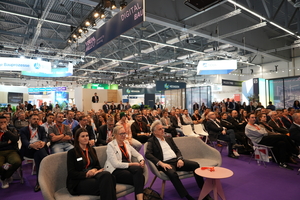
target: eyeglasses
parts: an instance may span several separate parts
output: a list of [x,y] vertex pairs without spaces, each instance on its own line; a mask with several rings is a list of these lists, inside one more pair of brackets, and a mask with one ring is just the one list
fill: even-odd
[[119,133],[120,136],[124,136],[128,133],[124,132],[123,133]]

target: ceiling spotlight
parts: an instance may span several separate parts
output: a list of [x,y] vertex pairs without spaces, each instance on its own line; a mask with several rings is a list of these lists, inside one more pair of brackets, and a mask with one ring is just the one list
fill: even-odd
[[68,39],[68,43],[72,43],[72,40],[70,39]]
[[36,49],[34,52],[34,54],[38,54],[39,52],[40,51]]
[[73,38],[77,38],[77,35],[75,34],[72,35]]
[[82,38],[81,37],[81,34],[78,34],[78,39]]
[[97,25],[95,21],[93,21],[92,24],[93,28],[94,27]]
[[79,33],[82,33],[83,31],[82,27],[81,29],[80,27],[78,30]]
[[115,1],[113,0],[111,2],[111,8],[112,10],[117,8],[116,5]]
[[121,3],[120,1],[120,10],[122,10],[127,6],[127,2],[126,1],[122,1]]
[[78,41],[75,39],[73,39],[73,43],[76,43]]
[[88,33],[88,29],[84,29],[83,31],[85,34]]
[[106,17],[103,9],[102,11],[101,9],[100,14],[100,18],[102,19]]
[[99,15],[99,11],[98,13],[97,11],[93,14],[94,18],[98,18],[100,14]]
[[88,19],[85,23],[86,28],[87,27],[90,26],[90,21]]

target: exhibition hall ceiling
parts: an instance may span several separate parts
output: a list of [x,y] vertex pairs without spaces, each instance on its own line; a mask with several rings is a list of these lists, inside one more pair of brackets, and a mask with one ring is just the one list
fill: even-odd
[[[205,79],[205,76],[196,76],[197,63],[201,60],[213,60],[234,59],[238,60],[238,69],[253,67],[267,63],[280,61],[289,62],[294,57],[298,57],[293,49],[299,49],[300,43],[300,14],[299,7],[295,7],[295,0],[225,0],[202,12],[198,12],[185,5],[183,0],[145,0],[146,6],[146,21],[111,41],[85,57],[85,38],[118,13],[121,0],[115,1],[118,8],[114,10],[106,7],[105,12],[106,18],[96,20],[97,26],[88,28],[89,32],[75,43],[67,43],[73,28],[79,26],[93,10],[98,5],[99,1],[89,0],[0,0],[0,57],[17,57],[24,56],[32,59],[41,58],[52,63],[52,67],[63,67],[72,62],[74,66],[73,76],[61,78],[43,78],[23,76],[20,72],[0,71],[0,84],[25,85],[32,87],[36,86],[67,85],[67,82],[80,85],[87,82],[102,83],[117,83],[122,85],[147,84],[157,80],[182,81],[186,82]],[[99,2],[104,5],[107,0]],[[131,0],[124,1],[130,4]]]

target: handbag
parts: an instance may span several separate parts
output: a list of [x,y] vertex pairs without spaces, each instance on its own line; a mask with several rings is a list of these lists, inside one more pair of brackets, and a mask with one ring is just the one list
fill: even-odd
[[143,200],[162,200],[162,198],[161,198],[159,193],[149,187],[148,187],[144,189],[143,192]]

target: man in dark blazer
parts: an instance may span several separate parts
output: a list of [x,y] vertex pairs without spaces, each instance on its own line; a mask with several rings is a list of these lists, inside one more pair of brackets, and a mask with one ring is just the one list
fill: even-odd
[[[48,154],[48,149],[46,143],[47,143],[46,132],[44,128],[44,127],[38,125],[39,118],[37,114],[32,114],[29,119],[29,126],[20,129],[20,134],[22,143],[21,152],[22,155],[30,158],[34,158],[36,169],[36,174],[38,178],[40,164],[43,158],[47,156]],[[37,178],[37,182],[34,191],[37,192],[40,190],[39,184]]]
[[142,121],[142,115],[141,113],[137,113],[135,117],[135,122],[131,124],[132,137],[142,143],[148,142],[147,141],[148,139],[150,134],[149,133],[149,128],[146,123]]
[[99,101],[99,96],[98,98],[97,93],[94,93],[94,96],[92,98],[92,103],[98,103]]
[[98,132],[99,134],[97,139],[96,146],[98,146],[107,145],[111,140],[112,142],[112,133],[115,123],[113,118],[108,118],[107,120],[107,124],[105,125],[103,125],[98,128]]
[[79,123],[73,130],[72,129],[74,138],[75,136],[76,131],[80,128],[84,128],[88,131],[89,137],[89,142],[90,146],[94,146],[95,144],[95,136],[92,126],[88,125],[87,122],[88,124],[87,117],[85,116],[80,116],[79,119]]
[[106,103],[108,102],[104,101],[104,106],[103,104],[102,108],[105,113],[108,113],[108,111],[110,108],[110,106]]
[[242,147],[242,145],[239,145],[236,143],[234,130],[232,129],[226,129],[226,128],[222,126],[220,122],[216,120],[216,116],[214,112],[209,112],[207,116],[207,121],[205,125],[207,132],[208,130],[209,135],[209,139],[213,141],[217,140],[217,139],[225,141],[228,143],[228,157],[235,158],[237,158],[238,157],[233,154],[233,149],[235,148]]
[[282,109],[282,113],[283,111],[281,119],[285,127],[289,129],[291,126],[293,122],[293,120],[291,116],[289,114],[287,109]]
[[115,112],[117,108],[115,104],[114,105],[114,101],[112,101],[110,107],[110,108],[112,111],[112,113],[116,113]]
[[285,127],[284,127],[283,123],[281,123],[278,119],[278,115],[276,111],[272,111],[268,114],[271,118],[268,123],[268,125],[272,127],[273,128],[275,132],[283,134],[288,134],[289,132],[289,130]]
[[294,113],[292,117],[293,117],[293,122],[289,130],[290,134],[290,138],[295,142],[297,146],[300,146],[300,113]]
[[[150,129],[153,135],[148,141],[147,149],[145,155],[145,157],[157,166],[158,170],[163,171],[167,175],[177,191],[181,198],[185,197],[187,199],[193,199],[188,193],[184,186],[178,177],[176,170],[177,171],[193,171],[198,187],[201,189],[204,183],[203,178],[195,174],[194,170],[200,167],[197,162],[187,160],[183,158],[181,153],[171,137],[164,137],[164,130],[162,125],[160,121],[156,121],[152,124]],[[204,199],[211,199],[208,194]]]
[[122,102],[121,100],[119,105],[118,103],[117,109],[121,111],[124,110],[125,110],[125,106]]
[[193,111],[198,110],[199,110],[199,105],[196,101],[193,105]]
[[253,103],[251,100],[249,104],[246,108],[247,113],[253,113],[255,110],[255,106],[254,108]]

